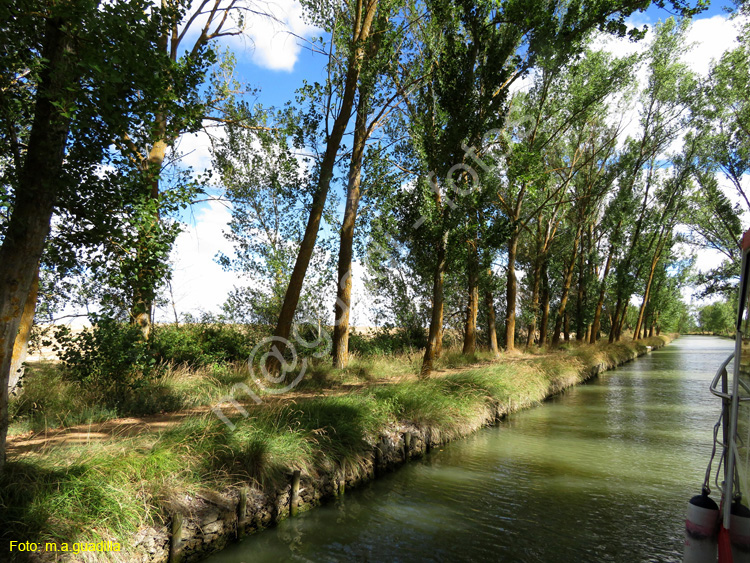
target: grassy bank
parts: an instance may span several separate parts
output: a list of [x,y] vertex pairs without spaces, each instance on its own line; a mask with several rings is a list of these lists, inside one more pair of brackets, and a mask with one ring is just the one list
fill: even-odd
[[[289,470],[299,469],[308,479],[322,478],[336,467],[347,467],[350,472],[366,469],[379,436],[400,427],[427,428],[443,442],[465,435],[492,419],[495,413],[509,412],[538,403],[551,394],[585,379],[596,365],[614,366],[631,359],[648,345],[658,347],[669,341],[666,336],[641,341],[595,346],[567,346],[560,350],[503,356],[496,361],[487,356],[467,357],[448,352],[441,361],[445,371],[428,380],[417,380],[418,355],[357,357],[346,370],[335,370],[323,364],[314,365],[292,397],[245,404],[249,417],[231,413],[232,430],[208,409],[135,435],[113,433],[102,439],[37,448],[29,452],[12,454],[0,482],[0,526],[3,550],[11,539],[44,542],[120,541],[127,549],[139,528],[163,526],[186,499],[213,493],[221,494],[247,484],[260,491],[274,491],[287,482]],[[117,406],[99,410],[60,377],[53,366],[45,366],[30,377],[20,406],[16,406],[16,431],[60,422],[70,424],[82,417],[105,419],[117,414]],[[171,409],[214,404],[233,385],[248,376],[241,366],[216,365],[197,369],[175,368],[159,381],[161,391],[150,396],[154,405]],[[38,402],[50,395],[58,396],[41,407]]]

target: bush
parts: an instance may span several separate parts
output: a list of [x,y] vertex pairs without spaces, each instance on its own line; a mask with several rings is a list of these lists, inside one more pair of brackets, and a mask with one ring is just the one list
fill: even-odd
[[10,420],[14,422],[8,432],[21,433],[31,430],[43,430],[50,427],[75,425],[81,423],[95,423],[117,416],[116,410],[99,404],[77,383],[65,378],[58,365],[48,362],[31,364],[27,368],[24,387],[18,397],[11,401],[9,407]]
[[363,335],[354,331],[350,334],[349,346],[349,350],[364,356],[373,355],[383,355],[406,352],[415,349],[425,348],[427,343],[427,336],[425,330],[420,328],[412,330],[406,329],[385,330],[380,330],[375,334],[371,336]]
[[144,340],[138,327],[102,317],[95,319],[93,327],[84,329],[81,333],[73,334],[68,327],[59,327],[55,332],[57,347],[65,378],[75,382],[102,396],[108,404],[117,405],[121,398],[148,384],[158,376],[157,361]]
[[151,345],[155,358],[160,361],[191,365],[195,367],[227,362],[247,361],[256,343],[267,333],[267,329],[243,325],[224,324],[210,320],[200,322],[180,325],[167,325],[154,327]]

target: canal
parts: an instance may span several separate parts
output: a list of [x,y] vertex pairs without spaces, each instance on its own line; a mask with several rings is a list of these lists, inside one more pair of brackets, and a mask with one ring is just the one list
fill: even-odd
[[675,562],[681,560],[686,503],[700,488],[711,448],[711,432],[719,411],[719,401],[711,396],[707,386],[720,363],[732,350],[732,341],[709,337],[682,337],[665,348],[571,390],[537,408],[515,414],[496,427],[484,429],[471,437],[451,444],[329,504],[313,510],[245,540],[206,560],[210,563],[250,563],[288,561],[486,561],[575,563],[592,562]]

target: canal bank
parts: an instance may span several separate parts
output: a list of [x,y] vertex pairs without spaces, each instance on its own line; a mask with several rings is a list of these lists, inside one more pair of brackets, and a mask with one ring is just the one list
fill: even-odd
[[681,563],[687,500],[700,491],[712,445],[712,430],[720,411],[719,401],[708,390],[708,383],[717,367],[732,350],[732,342],[710,337],[682,337],[669,346],[573,388],[536,407],[511,414],[499,423],[441,447],[324,505],[243,540],[208,558],[204,563],[239,563],[387,561],[414,561],[538,563]]
[[[495,423],[508,414],[533,405],[591,377],[665,344],[670,339],[662,337],[636,343],[574,347],[560,352],[535,355],[505,356],[501,361],[452,372],[424,381],[375,382],[363,389],[296,400],[251,411],[251,417],[232,417],[238,428],[230,431],[214,416],[196,417],[155,437],[143,436],[102,452],[86,453],[85,464],[73,463],[53,473],[23,462],[10,464],[19,472],[8,476],[19,490],[42,479],[46,481],[47,507],[59,502],[64,509],[92,513],[95,502],[100,520],[89,518],[76,528],[67,523],[62,509],[42,520],[39,506],[30,501],[18,515],[35,517],[38,532],[17,539],[69,541],[89,541],[90,536],[121,542],[121,552],[74,554],[36,554],[36,560],[197,561],[245,535],[276,524],[295,512],[315,506],[425,453],[431,449]],[[141,523],[133,536],[121,523]],[[11,560],[23,560],[27,555],[13,554]]]
[[501,404],[488,395],[484,408],[476,412],[472,420],[448,430],[441,424],[420,424],[410,420],[401,420],[382,429],[373,441],[371,450],[356,460],[325,468],[329,471],[308,474],[292,469],[285,472],[289,483],[283,487],[269,490],[251,486],[240,486],[222,495],[211,495],[185,499],[169,524],[160,529],[148,528],[141,530],[136,538],[136,560],[146,562],[185,562],[199,561],[209,554],[223,549],[231,542],[274,525],[291,516],[319,505],[369,481],[453,440],[467,436],[486,426],[496,424],[509,414],[535,405],[577,385],[669,343],[672,337],[661,336],[634,343],[630,342],[603,347],[590,354],[580,354],[577,369],[547,375],[545,388],[536,385],[533,392]]

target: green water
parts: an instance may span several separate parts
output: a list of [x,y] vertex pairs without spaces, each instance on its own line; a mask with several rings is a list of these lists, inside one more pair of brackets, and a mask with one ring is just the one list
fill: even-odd
[[609,373],[540,407],[514,415],[498,427],[486,429],[469,438],[451,444],[360,489],[347,492],[345,497],[253,536],[208,559],[210,563],[298,561],[432,561],[599,562],[680,561],[686,502],[699,492],[711,448],[711,429],[718,415],[719,401],[708,393],[708,383],[723,359],[732,351],[732,341],[708,337],[682,337],[669,346]]

